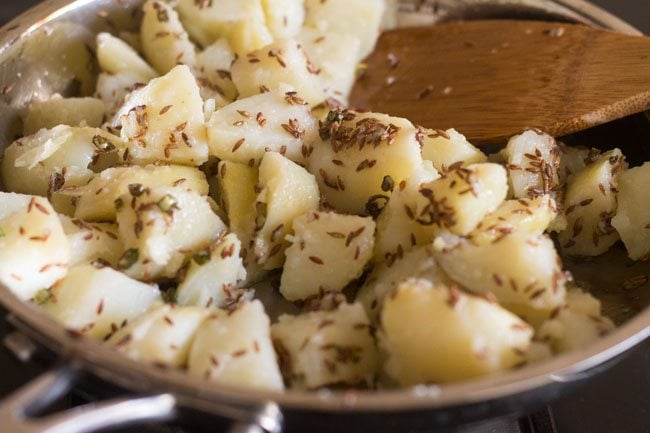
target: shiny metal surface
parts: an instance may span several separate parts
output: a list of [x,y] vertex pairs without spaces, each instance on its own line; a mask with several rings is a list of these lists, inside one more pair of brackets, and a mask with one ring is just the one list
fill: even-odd
[[[255,391],[207,383],[178,371],[160,369],[132,361],[105,347],[88,340],[75,338],[31,305],[19,301],[6,288],[0,287],[0,302],[12,312],[14,325],[31,338],[66,359],[75,361],[89,371],[126,389],[144,394],[171,393],[178,405],[230,418],[246,426],[256,424],[268,431],[278,431],[280,411],[314,417],[335,413],[344,419],[365,414],[370,426],[375,415],[381,413],[383,419],[402,414],[425,413],[429,424],[449,424],[461,419],[479,419],[496,413],[517,412],[531,405],[537,405],[555,397],[575,381],[591,376],[594,368],[601,366],[650,336],[650,312],[648,294],[638,293],[638,306],[612,295],[617,283],[612,279],[613,287],[594,287],[610,298],[610,313],[620,306],[626,309],[617,320],[623,326],[585,349],[515,371],[471,381],[440,386],[421,386],[406,390],[309,392],[293,391],[282,393]],[[133,29],[137,18],[135,7],[142,2],[135,0],[49,0],[5,26],[0,32],[0,150],[13,139],[20,130],[19,112],[32,100],[46,98],[57,92],[68,95],[91,93],[96,67],[88,48],[92,46],[92,35],[99,30]],[[581,0],[466,0],[427,1],[419,10],[414,5],[419,1],[403,2],[399,24],[439,22],[459,18],[504,16],[577,21],[631,33],[638,31],[614,17]],[[586,274],[602,266],[593,266],[584,270]],[[619,268],[628,269],[625,261],[621,259]],[[409,420],[403,418],[401,426],[408,426]]]

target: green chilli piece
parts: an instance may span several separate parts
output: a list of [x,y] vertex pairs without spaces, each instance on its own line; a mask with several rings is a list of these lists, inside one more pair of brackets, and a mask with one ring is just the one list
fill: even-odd
[[120,259],[118,263],[118,267],[123,270],[129,269],[138,261],[139,257],[139,249],[132,248],[125,251],[125,252]]

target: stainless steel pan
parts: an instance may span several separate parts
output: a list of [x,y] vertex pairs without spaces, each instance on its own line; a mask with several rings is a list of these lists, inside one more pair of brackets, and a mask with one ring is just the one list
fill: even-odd
[[[318,431],[426,431],[438,427],[453,426],[500,415],[528,412],[570,390],[602,369],[626,351],[650,336],[650,290],[643,288],[625,291],[619,285],[624,279],[650,271],[648,264],[630,264],[621,247],[591,263],[573,263],[570,267],[578,279],[589,283],[594,293],[603,300],[605,312],[621,326],[617,330],[584,349],[515,371],[471,381],[441,386],[420,386],[406,390],[289,392],[281,393],[244,390],[205,382],[178,371],[166,370],[134,362],[107,348],[69,333],[31,305],[19,301],[5,287],[0,287],[0,301],[11,314],[9,319],[26,339],[14,336],[10,345],[27,359],[33,345],[46,349],[62,360],[65,367],[54,369],[0,403],[0,421],[3,432],[83,433],[110,426],[156,420],[172,420],[186,411],[209,426],[217,418],[232,420],[232,431],[243,432]],[[136,29],[138,0],[49,0],[18,18],[0,30],[0,150],[14,139],[20,128],[19,112],[32,100],[48,97],[56,92],[71,96],[91,92],[96,68],[90,52],[96,32]],[[425,24],[448,20],[488,17],[525,18],[581,22],[634,34],[638,32],[629,25],[581,0],[438,0],[440,1],[400,1],[400,25]],[[42,418],[37,416],[51,401],[72,387],[79,371],[87,372],[133,395]]]

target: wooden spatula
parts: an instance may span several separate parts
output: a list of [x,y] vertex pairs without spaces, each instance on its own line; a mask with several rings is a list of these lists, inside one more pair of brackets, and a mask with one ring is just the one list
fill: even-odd
[[404,28],[386,32],[380,37],[377,48],[367,60],[367,70],[354,87],[350,105],[408,118],[419,125],[438,129],[455,128],[477,144],[503,143],[511,136],[528,128],[538,128],[555,136],[562,136],[650,108],[650,38],[626,35],[573,24],[507,20],[492,20],[444,24],[426,27]]

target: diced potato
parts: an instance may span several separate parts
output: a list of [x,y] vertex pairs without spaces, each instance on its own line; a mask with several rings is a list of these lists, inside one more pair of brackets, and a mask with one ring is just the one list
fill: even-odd
[[287,234],[291,233],[293,220],[298,216],[318,209],[320,197],[317,183],[313,175],[300,166],[279,154],[274,152],[267,152],[262,161],[259,171],[259,179],[262,189],[257,198],[257,233],[254,240],[254,246],[256,262],[264,265],[264,269],[271,270],[282,266],[285,258],[284,253],[289,244],[285,238]]
[[25,300],[34,297],[39,290],[47,288],[66,275],[70,261],[70,246],[54,210],[45,198],[11,193],[0,192],[0,283],[8,288],[20,299]]
[[503,152],[510,177],[510,181],[515,198],[534,198],[538,196],[547,194],[556,199],[559,189],[559,176],[558,171],[560,164],[560,149],[553,137],[538,131],[529,130],[511,138]]
[[371,218],[322,212],[310,212],[293,220],[293,234],[289,239],[292,244],[286,251],[286,260],[281,279],[280,292],[287,300],[294,301],[308,298],[322,291],[341,291],[352,281],[361,276],[367,263],[373,255],[375,224]]
[[296,91],[311,107],[322,102],[325,98],[317,72],[308,56],[297,41],[292,39],[275,42],[260,49],[238,58],[232,65],[232,78],[242,98],[252,96],[270,90],[285,92],[290,91]]
[[385,300],[381,318],[380,345],[389,355],[385,365],[385,372],[404,386],[426,383],[441,383],[462,380],[509,369],[525,361],[533,332],[529,325],[497,304],[478,297],[467,295],[457,288],[434,284],[426,280],[411,279],[404,282]]
[[322,192],[328,202],[340,212],[358,214],[365,213],[376,205],[379,196],[389,196],[390,186],[396,185],[412,176],[422,165],[419,145],[416,139],[416,129],[408,120],[377,113],[358,113],[351,111],[334,110],[330,112],[320,131],[320,136],[323,141],[317,140],[314,145],[307,150],[309,171],[316,174]]
[[221,107],[226,105],[236,99],[238,95],[230,73],[231,64],[235,60],[235,56],[230,47],[226,39],[220,38],[197,55],[196,64],[196,69],[197,81],[201,89],[201,94],[204,99],[212,98],[217,101],[217,105]]
[[305,18],[305,13],[304,0],[262,0],[262,3],[266,18],[266,22],[270,31],[274,38],[279,39],[286,39],[294,37],[300,32]]
[[650,205],[650,188],[646,187],[650,184],[650,163],[646,162],[642,166],[629,169],[618,176],[618,208],[617,213],[612,220],[612,224],[619,234],[628,252],[629,257],[635,260],[642,260],[650,257]]
[[123,106],[116,115],[113,121],[113,127],[121,127],[121,138],[129,144],[123,158],[127,162],[141,164],[152,163],[160,161],[198,166],[207,161],[208,151],[203,104],[198,86],[194,77],[187,66],[178,66],[162,77],[154,79],[145,87],[135,91],[128,96]]
[[400,183],[398,187],[393,190],[390,198],[381,211],[377,220],[377,230],[374,257],[375,262],[381,262],[385,260],[390,263],[417,245],[430,244],[438,227],[420,219],[421,214],[429,205],[429,200],[420,191],[422,186],[439,178],[439,174],[433,167],[430,161],[424,161],[421,168],[417,169],[409,179]]
[[177,12],[168,4],[164,1],[154,0],[147,0],[143,7],[144,14],[141,26],[141,40],[143,53],[151,65],[161,74],[166,74],[179,64],[194,65],[196,61],[195,47],[190,40],[186,31],[179,19]]
[[110,74],[116,74],[125,72],[134,75],[143,82],[147,82],[159,75],[146,61],[144,61],[134,48],[121,39],[104,32],[97,35],[97,58],[101,69]]
[[100,73],[98,77],[94,96],[103,101],[105,105],[107,118],[113,118],[122,106],[127,95],[134,90],[144,87],[146,83],[141,81],[137,76],[128,72],[121,72],[115,75],[104,73]]
[[107,344],[134,360],[143,361],[173,367],[184,367],[187,363],[191,346],[198,328],[208,315],[210,311],[206,309],[194,307],[178,307],[164,304],[155,306],[129,323],[112,335]]
[[360,49],[361,43],[358,37],[352,34],[333,33],[305,27],[301,31],[298,38],[316,68],[320,71],[318,75],[322,86],[326,94],[342,101],[346,101],[356,78],[356,70],[360,56]]
[[206,247],[223,232],[227,229],[225,225],[212,210],[206,198],[198,193],[181,187],[167,187],[147,188],[140,184],[129,184],[129,193],[121,196],[115,204],[120,236],[127,248],[117,266],[129,276],[140,280],[149,281],[160,277],[173,278],[182,266],[185,259],[185,255]]
[[558,141],[558,145],[560,150],[560,165],[558,171],[560,185],[566,185],[573,176],[580,171],[585,168],[588,163],[593,162],[593,158],[597,159],[599,151],[595,149],[591,149],[579,147],[568,146]]
[[208,46],[221,37],[225,37],[236,54],[243,56],[272,42],[273,38],[267,26],[261,0],[213,0],[209,1],[179,0],[176,7],[183,23],[194,40],[198,41],[202,46]]
[[591,163],[574,175],[568,185],[565,197],[564,210],[568,224],[567,229],[559,233],[558,239],[564,252],[569,255],[594,256],[601,254],[608,250],[620,237],[612,225],[612,218],[616,214],[617,204],[616,192],[617,188],[617,179],[619,172],[625,168],[624,158],[619,148],[603,154],[597,161]]
[[[552,240],[546,236],[514,231],[499,238],[489,244],[475,245],[468,241],[450,236],[439,237],[433,242],[436,249],[435,257],[442,268],[452,279],[471,291],[480,294],[493,293],[501,304],[518,314],[527,315],[532,314],[531,310],[539,315],[548,317],[555,308],[563,304],[565,296],[565,286],[566,276],[562,270],[560,258],[557,254]],[[526,317],[530,321],[534,317]]]
[[246,279],[246,272],[240,256],[241,250],[241,244],[236,235],[231,233],[217,239],[207,249],[199,251],[193,255],[186,272],[177,290],[177,302],[181,305],[191,305],[203,307],[215,306],[221,308],[225,308],[238,303],[247,292],[238,290],[239,284]]
[[278,353],[284,376],[294,387],[307,388],[316,388],[322,386],[339,384],[356,385],[371,381],[379,365],[379,359],[374,340],[370,332],[370,324],[362,305],[357,304],[343,304],[331,311],[316,311],[296,316],[282,315],[277,323],[272,326],[271,330],[274,344]]
[[106,223],[88,223],[84,221],[67,217],[63,215],[58,215],[64,231],[69,241],[71,254],[70,265],[74,265],[87,264],[96,261],[109,264],[113,267],[116,267],[119,259],[124,250],[124,246],[119,238],[117,225]]
[[470,165],[468,164],[482,163],[487,161],[487,156],[481,151],[470,143],[465,136],[459,133],[454,129],[449,129],[446,131],[438,130],[424,129],[420,131],[422,144],[422,155],[423,159],[431,161],[436,169],[441,172],[446,172],[449,167],[455,164]]
[[297,94],[277,92],[273,91],[239,100],[215,112],[207,123],[210,154],[221,159],[257,166],[267,151],[278,152],[295,162],[304,164],[308,146],[318,137],[318,123],[311,114],[309,108]]
[[188,366],[189,372],[215,382],[243,387],[273,390],[282,390],[284,386],[270,336],[270,321],[261,302],[256,300],[242,304],[233,311],[215,310],[198,329],[190,354]]
[[95,176],[87,185],[68,192],[72,196],[78,197],[75,213],[76,218],[89,221],[114,221],[116,213],[115,202],[118,198],[129,191],[129,184],[140,184],[146,188],[153,188],[159,186],[176,186],[195,191],[202,195],[208,195],[208,184],[204,174],[195,168],[180,166],[156,166],[152,165],[143,167],[120,167],[108,169]]
[[361,42],[360,59],[366,57],[373,49],[379,35],[380,27],[385,9],[385,0],[329,0],[325,1],[317,0],[306,0],[305,5],[307,12],[305,20],[305,26],[310,26],[318,29],[323,32],[335,34],[351,34],[357,36]]
[[614,329],[614,325],[611,320],[601,314],[601,306],[599,301],[589,294],[579,289],[572,289],[567,292],[567,305],[557,310],[551,319],[543,323],[538,332],[536,338],[544,342],[548,342],[555,353],[560,353],[583,348]]
[[46,295],[42,296],[45,301],[42,306],[53,318],[69,329],[98,340],[102,340],[130,321],[147,311],[152,304],[160,300],[160,293],[157,286],[145,284],[130,278],[119,272],[108,267],[98,268],[92,265],[73,266],[65,278],[53,286]]
[[83,98],[70,98],[54,97],[48,100],[33,102],[28,108],[24,120],[24,135],[32,135],[42,129],[49,129],[61,125],[98,127],[102,125],[106,111],[106,107],[103,101],[99,99],[87,97]]
[[372,322],[377,323],[386,296],[394,290],[400,283],[409,278],[416,278],[429,280],[434,284],[450,284],[451,280],[438,265],[434,257],[433,248],[430,244],[416,247],[400,256],[395,256],[394,260],[385,261],[374,268],[357,294],[357,301],[363,305]]

